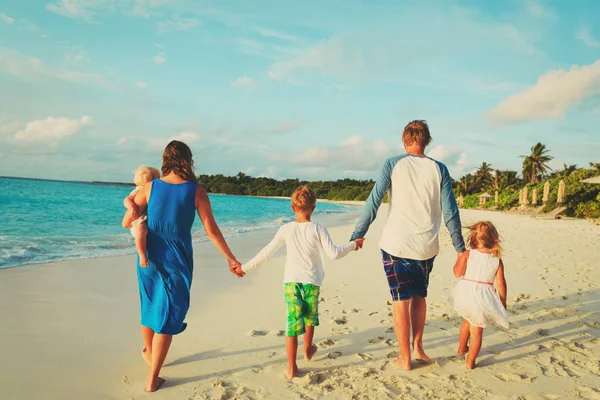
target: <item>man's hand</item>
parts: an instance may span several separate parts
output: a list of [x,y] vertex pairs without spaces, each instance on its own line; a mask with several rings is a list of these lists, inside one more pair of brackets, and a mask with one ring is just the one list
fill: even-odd
[[235,259],[233,260],[229,260],[229,270],[235,275],[240,278],[244,277],[245,273],[242,269],[242,266],[240,262]]
[[363,247],[365,238],[359,238],[354,240],[356,244],[356,246],[355,251],[357,251]]

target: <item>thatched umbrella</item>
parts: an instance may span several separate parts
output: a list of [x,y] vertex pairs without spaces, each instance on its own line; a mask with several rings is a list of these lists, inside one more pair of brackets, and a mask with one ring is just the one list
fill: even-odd
[[526,186],[523,190],[523,203],[524,205],[528,205],[529,204],[528,197],[528,189]]
[[486,192],[486,193],[481,194],[479,197],[480,201],[480,205],[483,206],[486,204],[488,198],[492,198],[495,197],[491,195]]
[[464,200],[463,196],[461,194],[457,199],[458,206],[461,207],[463,206]]
[[538,197],[538,193],[537,188],[534,188],[532,194],[532,205],[535,206],[537,205]]
[[495,191],[495,204],[497,207],[498,203],[499,197],[499,192],[497,191]]
[[542,200],[544,205],[548,202],[550,189],[550,184],[547,180],[546,183],[544,185],[543,195],[543,199]]
[[597,184],[600,184],[600,176],[596,176],[596,177],[589,178],[581,181],[584,183]]
[[565,198],[565,192],[566,186],[563,179],[559,182],[558,189],[557,204],[561,206],[564,202]]

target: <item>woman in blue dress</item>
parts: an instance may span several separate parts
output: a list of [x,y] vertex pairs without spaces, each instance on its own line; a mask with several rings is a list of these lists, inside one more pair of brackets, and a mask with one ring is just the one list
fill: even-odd
[[148,183],[139,191],[135,198],[136,208],[125,215],[123,222],[123,227],[127,227],[141,214],[146,211],[148,228],[147,241],[147,249],[149,266],[141,268],[138,256],[137,271],[141,304],[141,321],[144,346],[141,354],[150,367],[145,388],[148,392],[156,391],[164,382],[159,373],[168,352],[173,336],[185,330],[186,326],[184,322],[190,301],[190,289],[193,271],[193,254],[191,229],[197,212],[210,239],[227,259],[231,272],[238,276],[244,276],[240,264],[230,250],[214,218],[209,198],[205,190],[197,184],[193,166],[192,152],[185,143],[174,140],[169,143],[163,152],[162,173],[163,177]]

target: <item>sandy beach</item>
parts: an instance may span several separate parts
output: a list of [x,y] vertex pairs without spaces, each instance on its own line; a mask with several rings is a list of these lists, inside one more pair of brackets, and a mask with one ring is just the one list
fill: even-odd
[[[232,276],[215,249],[207,242],[195,247],[195,274],[187,331],[176,337],[162,373],[167,382],[156,394],[143,393],[146,366],[140,356],[139,307],[134,256],[76,260],[0,270],[0,399],[378,399],[459,398],[482,399],[600,399],[600,227],[583,220],[544,220],[518,215],[461,209],[463,224],[485,219],[493,221],[504,239],[510,330],[486,329],[477,370],[466,371],[463,360],[455,356],[460,318],[452,312],[447,300],[457,280],[451,275],[455,254],[446,231],[441,232],[441,249],[432,273],[424,345],[433,362],[427,365],[414,363],[413,372],[400,372],[388,363],[399,354],[391,322],[390,299],[377,245],[385,211],[384,207],[368,235],[364,249],[338,261],[329,261],[320,306],[320,323],[315,336],[319,349],[312,362],[298,361],[302,376],[289,383],[283,376],[286,359],[283,336],[285,318],[282,285],[284,252],[241,280]],[[229,244],[243,263],[271,239],[272,230],[232,238]],[[337,244],[347,241],[354,226],[348,222],[329,230]]]

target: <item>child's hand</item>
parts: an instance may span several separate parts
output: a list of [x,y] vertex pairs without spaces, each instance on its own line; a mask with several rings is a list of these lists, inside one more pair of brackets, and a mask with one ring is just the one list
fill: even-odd
[[363,247],[364,241],[366,239],[362,238],[359,238],[354,240],[356,244],[355,252],[356,251],[357,251]]

